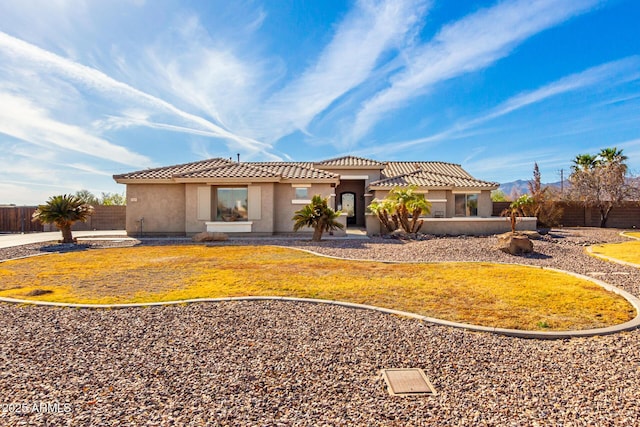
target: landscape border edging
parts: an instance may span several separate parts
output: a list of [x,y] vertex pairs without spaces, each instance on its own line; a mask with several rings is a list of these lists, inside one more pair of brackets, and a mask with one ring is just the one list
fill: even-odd
[[[110,309],[133,308],[163,306],[198,303],[210,303],[240,301],[267,301],[274,300],[335,305],[350,308],[368,310],[420,320],[438,325],[458,328],[478,332],[488,332],[513,337],[533,339],[563,339],[607,335],[640,328],[640,300],[630,293],[615,286],[591,277],[572,272],[549,267],[534,266],[520,263],[492,262],[493,264],[510,265],[541,269],[561,273],[592,282],[625,298],[636,310],[636,316],[632,320],[611,327],[569,331],[542,331],[520,330],[490,327],[449,321],[420,315],[415,313],[362,304],[331,300],[275,296],[254,296],[238,297],[204,298],[146,303],[96,304],[61,303],[0,297],[0,302],[41,306],[87,309]],[[425,264],[430,262],[385,261],[369,259],[355,259],[326,255],[306,249],[275,245],[265,245],[274,247],[297,250],[317,256],[341,260],[367,262],[376,262],[392,264],[420,263]],[[485,261],[440,261],[439,263],[488,263]]]

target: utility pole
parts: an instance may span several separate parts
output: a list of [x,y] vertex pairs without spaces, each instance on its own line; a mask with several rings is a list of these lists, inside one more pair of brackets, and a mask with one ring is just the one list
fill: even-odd
[[560,183],[561,191],[561,196],[565,195],[564,194],[564,169],[560,169],[560,175],[561,179]]

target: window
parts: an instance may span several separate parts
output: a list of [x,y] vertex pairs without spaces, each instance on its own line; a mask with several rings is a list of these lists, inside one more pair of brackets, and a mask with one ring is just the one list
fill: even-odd
[[296,187],[295,190],[295,199],[299,199],[297,200],[304,199],[308,199],[308,188]]
[[217,188],[217,212],[216,219],[220,221],[248,221],[248,191],[246,187],[240,187],[238,188]]
[[478,216],[478,194],[455,194],[455,216]]

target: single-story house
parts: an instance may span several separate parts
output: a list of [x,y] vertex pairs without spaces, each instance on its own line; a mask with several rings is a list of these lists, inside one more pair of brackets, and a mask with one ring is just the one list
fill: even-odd
[[491,191],[498,188],[499,184],[475,179],[459,165],[441,162],[413,161],[394,161],[384,162],[352,156],[347,156],[318,162],[238,162],[228,159],[218,158],[115,175],[115,181],[126,185],[126,231],[132,235],[190,235],[204,231],[251,235],[269,235],[293,232],[292,216],[316,194],[330,198],[330,205],[343,212],[340,218],[346,227],[364,229],[369,235],[381,233],[378,218],[367,212],[367,207],[374,198],[383,199],[393,187],[415,185],[433,205],[422,231],[437,234],[485,234],[508,230],[508,224],[504,218],[489,218],[492,213]]

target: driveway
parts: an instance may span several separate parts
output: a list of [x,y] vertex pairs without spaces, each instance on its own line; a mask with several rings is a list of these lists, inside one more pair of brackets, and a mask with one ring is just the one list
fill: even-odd
[[[62,238],[60,230],[55,232],[30,233],[24,234],[0,234],[0,249],[5,248],[36,243],[60,240]],[[77,237],[108,236],[106,237],[126,236],[126,230],[94,230],[92,231],[74,231],[72,236]]]

